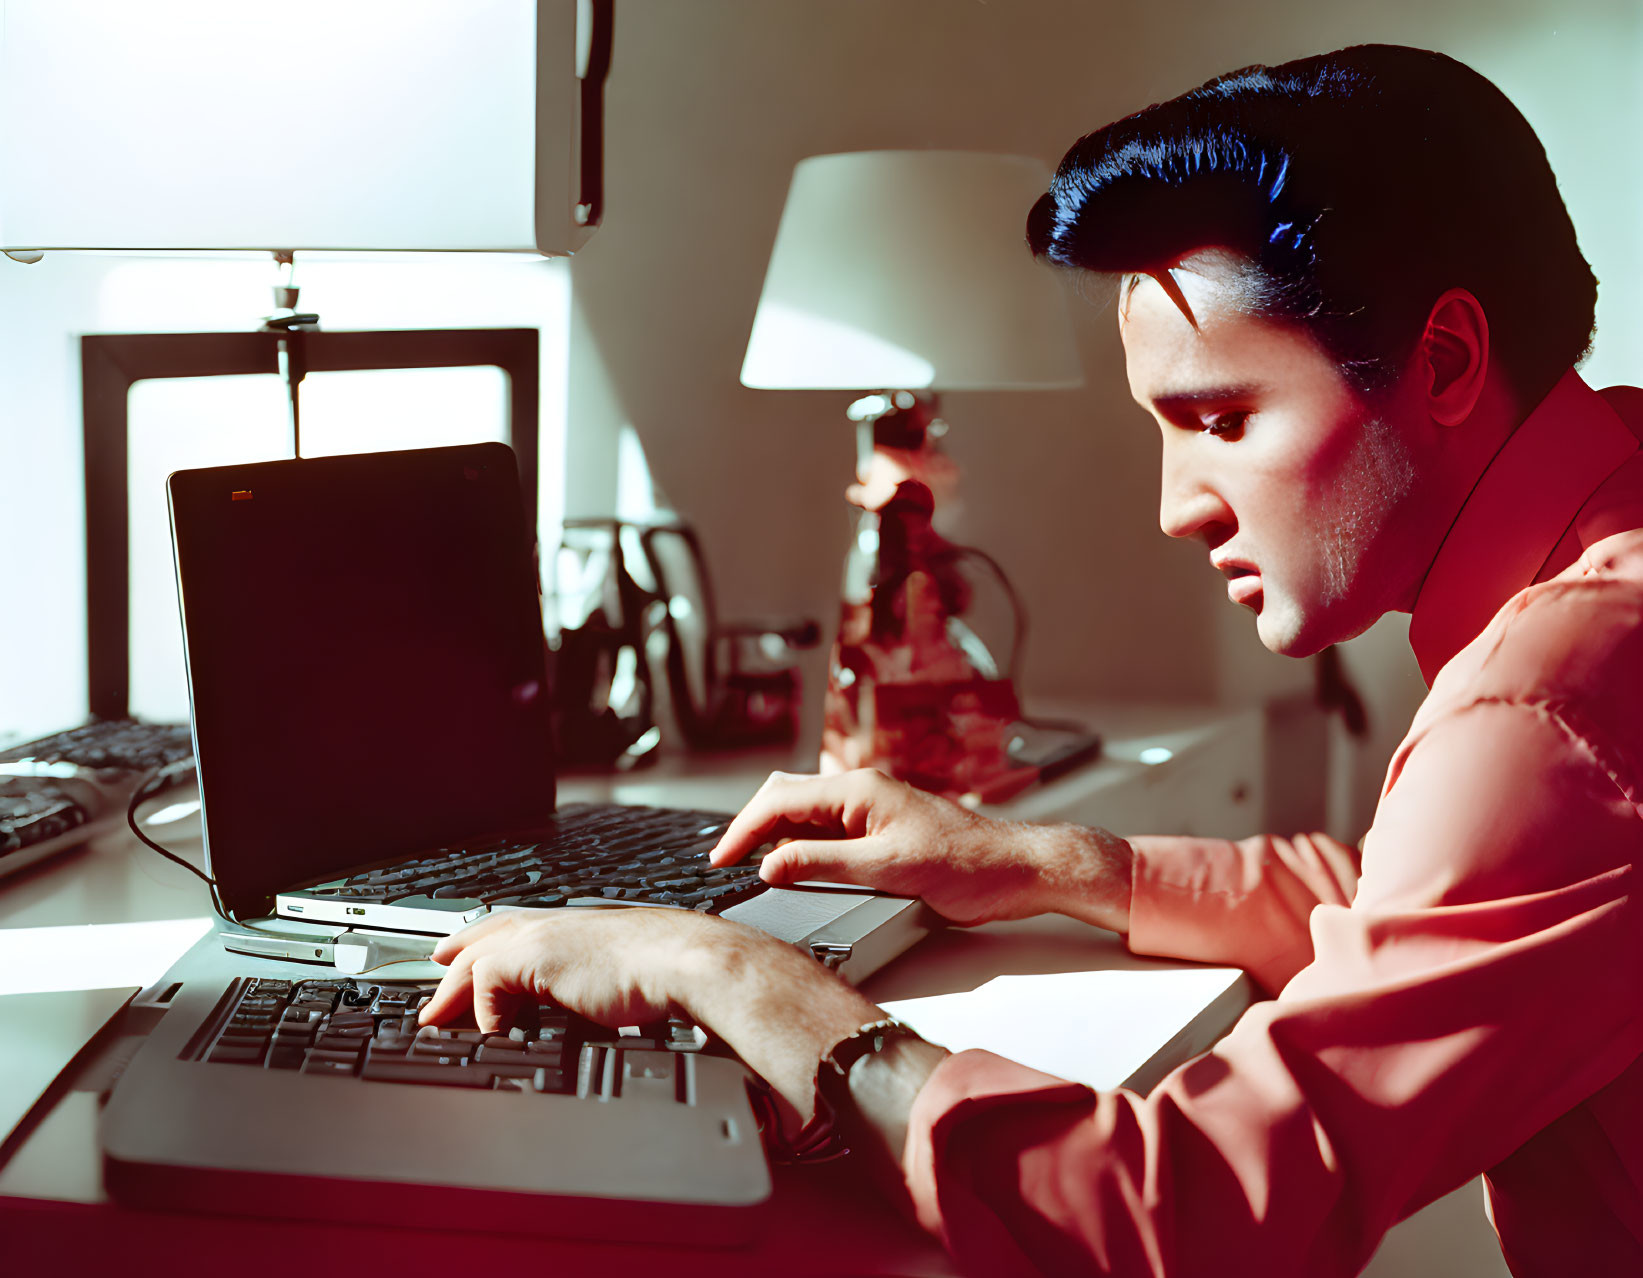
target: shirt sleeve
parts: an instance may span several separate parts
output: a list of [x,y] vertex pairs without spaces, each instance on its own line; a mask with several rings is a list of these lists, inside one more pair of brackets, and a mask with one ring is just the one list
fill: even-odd
[[1617,997],[1605,974],[1643,972],[1643,919],[1638,919],[1634,859],[1641,840],[1636,794],[1552,712],[1493,702],[1454,712],[1435,723],[1413,748],[1381,806],[1353,904],[1320,903],[1311,913],[1312,962],[1274,1000],[1254,1006],[1217,1048],[1178,1068],[1145,1097],[1123,1089],[1100,1094],[978,1051],[946,1059],[919,1094],[911,1116],[903,1167],[919,1219],[974,1271],[1174,1275],[1357,1273],[1391,1224],[1503,1159],[1532,1135],[1614,1078],[1643,1050],[1643,1008],[1634,997]]
[[1267,993],[1276,993],[1313,958],[1309,921],[1314,906],[1351,904],[1360,871],[1357,850],[1320,833],[1286,839],[1263,835],[1236,842],[1201,838],[1147,836],[1127,839],[1133,851],[1129,946],[1134,953],[1242,967]]

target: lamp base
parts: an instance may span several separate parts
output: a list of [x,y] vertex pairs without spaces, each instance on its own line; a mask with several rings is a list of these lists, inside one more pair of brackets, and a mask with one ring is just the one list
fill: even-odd
[[1039,773],[1010,758],[1010,742],[1021,711],[1012,683],[963,619],[974,591],[966,569],[978,562],[998,571],[988,557],[945,540],[931,525],[938,489],[945,498],[956,488],[956,467],[934,444],[944,425],[934,414],[936,399],[902,392],[867,397],[851,409],[861,431],[857,482],[846,494],[863,512],[847,566],[840,628],[830,662],[821,759],[823,771],[872,766],[919,787],[955,798],[972,795],[995,802],[1032,783]]
[[822,771],[837,771],[871,766],[917,787],[955,799],[973,797],[980,802],[1001,802],[1038,780],[1039,768],[1022,765],[1010,757],[1009,746],[1020,713],[1010,681],[975,677],[967,680],[918,683],[873,683],[870,678],[854,680],[847,688],[830,681],[822,745]]

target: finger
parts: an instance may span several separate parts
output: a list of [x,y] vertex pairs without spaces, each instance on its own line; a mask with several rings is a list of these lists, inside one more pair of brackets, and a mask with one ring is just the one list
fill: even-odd
[[505,953],[492,951],[482,955],[473,965],[471,973],[473,1006],[476,1024],[479,1030],[487,1034],[501,1032],[510,1027],[523,993],[535,991],[516,961],[511,960]]
[[441,938],[430,956],[435,963],[449,964],[454,956],[468,946],[502,927],[510,925],[517,917],[517,911],[491,913],[456,933]]
[[759,868],[760,877],[767,883],[776,884],[810,880],[857,883],[870,887],[880,858],[876,839],[849,840],[794,840],[781,845],[764,857]]
[[759,846],[773,838],[830,832],[843,833],[849,783],[847,773],[828,777],[774,773],[733,820],[709,856],[711,865],[727,865],[741,860]]
[[779,816],[779,810],[770,805],[769,796],[773,790],[784,786],[789,779],[789,774],[773,770],[752,798],[727,826],[719,841],[709,854],[709,862],[713,865],[725,865],[739,861],[767,838],[762,832],[768,823]]
[[442,978],[433,995],[419,1012],[418,1025],[441,1024],[456,1018],[471,1001],[472,983],[471,970],[475,961],[481,956],[480,951],[471,946],[452,956],[450,968]]

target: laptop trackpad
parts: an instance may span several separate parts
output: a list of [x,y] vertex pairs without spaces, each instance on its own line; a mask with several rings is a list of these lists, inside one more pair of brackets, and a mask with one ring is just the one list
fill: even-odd
[[859,895],[837,890],[840,885],[827,884],[828,891],[816,891],[799,888],[774,887],[723,911],[724,917],[756,927],[791,943],[797,943],[875,894],[863,889]]

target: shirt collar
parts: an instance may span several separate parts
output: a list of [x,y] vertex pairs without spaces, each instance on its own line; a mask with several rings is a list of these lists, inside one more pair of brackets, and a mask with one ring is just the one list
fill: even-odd
[[1478,635],[1509,598],[1531,584],[1587,499],[1639,447],[1638,440],[1602,398],[1571,369],[1516,429],[1484,471],[1444,539],[1416,598],[1410,629],[1410,641],[1428,686],[1447,662]]

